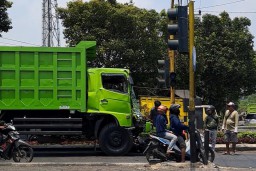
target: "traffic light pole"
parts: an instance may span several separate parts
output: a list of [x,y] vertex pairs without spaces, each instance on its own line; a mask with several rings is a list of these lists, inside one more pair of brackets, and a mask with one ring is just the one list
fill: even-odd
[[[174,54],[174,50],[170,50],[169,48],[169,53],[168,53],[170,61],[170,72],[168,76],[170,75],[170,73],[175,71],[175,63]],[[175,104],[175,90],[174,86],[170,86],[170,94],[171,104]],[[174,8],[174,0],[171,0],[171,8]],[[174,39],[174,36],[172,35],[170,35],[170,39]]]
[[194,39],[194,2],[191,0],[190,0],[189,5],[189,128],[190,138],[191,156],[191,163],[195,163],[196,161],[196,149],[195,130],[195,85],[194,72],[193,57]]
[[[174,67],[175,67],[174,60],[174,50],[169,50],[170,65],[170,70],[169,77],[171,72],[172,73],[175,72]],[[175,87],[174,86],[170,86],[170,92],[171,104],[175,104]]]

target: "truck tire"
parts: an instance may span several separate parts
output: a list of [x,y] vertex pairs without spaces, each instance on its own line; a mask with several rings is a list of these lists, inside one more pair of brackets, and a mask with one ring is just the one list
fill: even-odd
[[106,154],[115,156],[124,155],[130,151],[132,147],[133,143],[133,138],[131,132],[121,127],[117,126],[114,124],[108,124],[110,125],[106,125],[101,131],[99,137],[99,144],[102,151]]

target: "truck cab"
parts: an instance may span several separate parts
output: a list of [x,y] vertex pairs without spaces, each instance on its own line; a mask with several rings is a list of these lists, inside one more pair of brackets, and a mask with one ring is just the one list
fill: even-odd
[[129,79],[129,71],[124,69],[100,68],[92,68],[88,70],[88,94],[87,109],[87,113],[97,113],[114,115],[119,122],[119,126],[125,126],[129,127],[132,126],[132,113],[131,92],[132,88]]

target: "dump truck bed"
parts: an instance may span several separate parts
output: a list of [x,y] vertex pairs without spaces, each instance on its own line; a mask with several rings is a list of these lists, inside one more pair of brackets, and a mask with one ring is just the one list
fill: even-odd
[[92,41],[81,42],[75,47],[68,47],[64,48],[56,47],[12,47],[0,46],[0,110],[53,110],[64,109],[86,111],[86,80],[87,60],[95,58],[96,42]]

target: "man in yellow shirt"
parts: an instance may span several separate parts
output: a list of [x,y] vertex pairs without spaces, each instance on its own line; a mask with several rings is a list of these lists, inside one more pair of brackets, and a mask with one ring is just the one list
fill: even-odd
[[224,133],[224,140],[226,144],[226,152],[223,154],[227,155],[231,155],[230,154],[229,144],[232,143],[232,154],[235,154],[236,148],[236,144],[238,141],[237,135],[238,131],[238,121],[239,117],[238,113],[235,109],[235,105],[233,102],[229,102],[227,105],[227,110],[225,113],[223,120],[222,130]]

